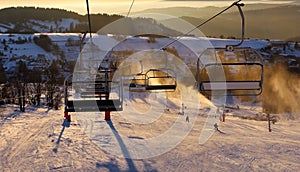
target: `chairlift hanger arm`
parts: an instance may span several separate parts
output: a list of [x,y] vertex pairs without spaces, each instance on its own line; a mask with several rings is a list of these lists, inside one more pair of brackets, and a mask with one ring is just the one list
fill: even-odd
[[244,43],[245,24],[245,19],[244,14],[241,7],[245,5],[242,3],[236,3],[235,5],[237,6],[239,11],[242,23],[241,24],[241,40],[238,44],[234,45],[226,45],[226,50],[231,51],[232,51],[234,47],[238,47],[238,46],[242,45],[243,41]]
[[88,17],[89,29],[90,35],[90,39],[92,39],[92,33],[91,22],[90,13],[89,6],[89,2],[90,1],[86,0],[87,9]]
[[85,39],[88,32],[89,31],[84,31],[86,32],[81,32],[82,36],[83,35],[80,40],[82,44]]

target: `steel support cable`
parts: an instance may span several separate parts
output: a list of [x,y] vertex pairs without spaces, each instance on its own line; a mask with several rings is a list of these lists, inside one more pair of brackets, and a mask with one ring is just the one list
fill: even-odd
[[132,8],[134,4],[135,0],[133,0],[130,7],[126,17],[128,17],[130,14]]
[[[215,18],[228,10],[234,6],[238,6],[240,13],[243,19],[244,17],[245,16],[241,14],[243,14],[240,6],[242,6],[245,4],[240,4],[238,3],[242,0],[237,0],[239,1],[236,1],[229,6],[213,16],[201,23],[196,26],[192,29],[176,39],[162,47],[161,50],[166,50],[167,47],[173,44],[178,41],[183,37],[188,35],[195,30],[209,22]],[[242,35],[244,35],[244,32],[242,32]],[[243,24],[245,23],[243,22],[242,22]]]
[[88,15],[87,13],[88,17],[88,22],[90,35],[90,39],[92,39],[92,33],[91,22],[90,13],[89,6],[89,2],[90,1],[86,0],[87,10]]

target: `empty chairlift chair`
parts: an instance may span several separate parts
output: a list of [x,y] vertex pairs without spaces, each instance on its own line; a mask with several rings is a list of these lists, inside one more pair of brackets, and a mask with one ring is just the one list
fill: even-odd
[[134,79],[131,79],[129,86],[129,91],[132,92],[142,92],[146,91],[146,74],[140,73],[136,74],[133,78]]
[[122,103],[122,81],[112,84],[113,80],[112,82],[110,79],[111,70],[99,70],[94,81],[72,81],[73,74],[65,79],[64,85],[65,95],[65,118],[69,121],[71,121],[71,116],[70,118],[69,112],[99,112],[106,111],[104,112],[117,111],[122,111],[123,108]]
[[262,93],[264,70],[263,64],[263,60],[261,56],[258,52],[253,49],[249,47],[240,47],[243,43],[244,39],[245,21],[244,15],[241,7],[245,5],[236,1],[233,5],[237,6],[242,20],[241,40],[238,44],[234,45],[228,45],[224,47],[216,48],[208,48],[202,53],[198,59],[197,64],[197,77],[198,87],[201,93],[207,96],[217,95],[228,96],[256,96]]
[[141,72],[135,75],[130,81],[129,87],[129,91],[134,92],[156,91],[165,91],[163,92],[171,91],[175,91],[177,86],[176,78],[174,72],[170,69],[166,68],[152,69],[148,69],[147,72],[143,72],[143,68],[142,61],[140,61],[141,67]]
[[246,96],[256,96],[261,94],[262,92],[264,70],[263,65],[263,61],[261,55],[253,49],[248,47],[244,48],[236,47],[230,50],[227,48],[216,48],[206,49],[200,56],[198,60],[197,66],[197,77],[198,87],[201,93],[207,96],[216,95]]
[[172,70],[168,69],[149,69],[146,73],[146,79],[147,77],[146,84],[146,90],[153,91],[175,91],[177,86],[176,78],[174,72],[173,73],[171,76]]

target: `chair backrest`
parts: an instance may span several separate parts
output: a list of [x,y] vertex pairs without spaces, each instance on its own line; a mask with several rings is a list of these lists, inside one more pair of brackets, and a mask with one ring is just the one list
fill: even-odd
[[[209,49],[203,52],[198,61],[197,67],[198,75],[197,73],[198,86],[199,90],[204,94],[210,96],[211,94],[218,95],[243,96],[255,96],[260,95],[262,91],[264,72],[264,68],[262,62],[262,58],[258,52],[251,48],[236,48],[229,52],[226,48],[216,48],[214,49]],[[201,70],[200,67],[200,61],[201,63]]]
[[133,78],[133,79],[130,80],[129,87],[129,91],[134,92],[142,92],[146,91],[146,86],[147,80],[146,75],[147,74],[140,73],[136,74]]
[[175,91],[177,86],[176,78],[173,73],[173,75],[171,75],[172,71],[169,69],[149,69],[146,73],[147,80],[146,81],[146,90],[157,91]]
[[110,73],[113,71],[108,70],[104,71],[98,71],[95,77],[95,80],[77,80],[81,77],[74,77],[78,79],[73,79],[74,74],[69,76],[65,79],[64,85],[65,97],[65,111],[70,112],[74,112],[76,111],[81,112],[104,111],[121,111],[123,108],[123,94],[122,81],[117,82],[110,79]]

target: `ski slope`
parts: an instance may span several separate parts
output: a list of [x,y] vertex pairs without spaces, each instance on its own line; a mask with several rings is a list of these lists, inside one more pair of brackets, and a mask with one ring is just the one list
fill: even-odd
[[[16,106],[1,107],[0,138],[0,171],[298,171],[300,167],[300,135],[299,120],[281,120],[272,126],[272,132],[268,132],[268,125],[266,121],[260,121],[241,119],[232,115],[242,113],[256,114],[259,110],[247,107],[242,107],[238,110],[233,110],[224,122],[219,122],[219,130],[225,133],[214,132],[208,141],[203,144],[199,144],[199,137],[208,116],[208,111],[213,107],[207,99],[201,97],[201,106],[193,124],[186,121],[186,115],[189,115],[188,106],[185,115],[177,115],[181,110],[181,102],[175,97],[169,96],[169,102],[170,111],[164,111],[156,120],[143,124],[126,117],[126,114],[112,113],[112,122],[104,121],[104,114],[99,112],[91,113],[74,113],[71,125],[63,121],[63,108],[57,111],[43,107],[26,107],[26,113],[19,113]],[[131,159],[128,155],[134,157],[128,141],[133,140],[141,144],[148,144],[141,141],[156,136],[167,130],[177,119],[180,123],[182,129],[191,128],[191,130],[178,145],[164,153],[153,157],[143,159]],[[145,99],[127,99],[132,105],[140,111],[145,111],[149,109],[143,101],[151,102],[154,98],[141,95],[138,96]],[[123,157],[112,153],[111,150],[121,150]],[[144,114],[144,119],[154,118],[148,114]],[[141,147],[144,145],[136,145],[136,148]],[[159,100],[161,95],[157,95]],[[144,148],[144,152],[149,151]],[[94,133],[95,137],[91,137]]]

